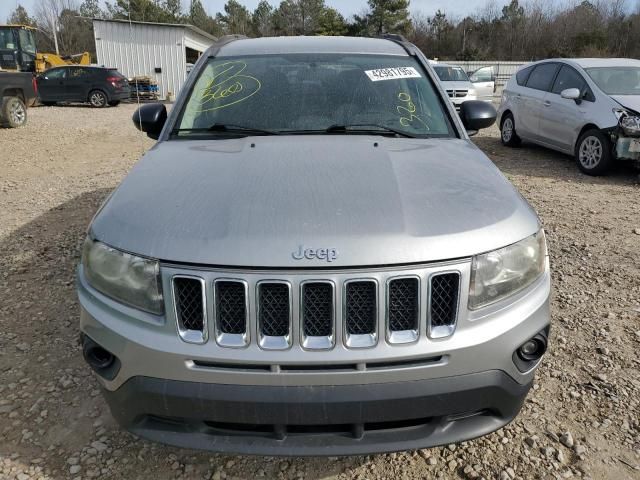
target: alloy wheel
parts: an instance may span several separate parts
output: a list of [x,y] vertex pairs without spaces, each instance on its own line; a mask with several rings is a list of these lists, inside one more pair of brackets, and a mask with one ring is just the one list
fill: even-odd
[[95,107],[101,107],[106,103],[106,99],[104,95],[100,92],[93,92],[90,97],[90,103]]
[[9,110],[9,114],[13,123],[17,125],[21,125],[25,122],[26,116],[26,111],[24,106],[18,101],[14,101]]
[[513,135],[513,122],[511,118],[508,118],[504,120],[502,128],[502,138],[505,143],[508,143],[511,139]]
[[593,169],[599,164],[602,159],[603,153],[603,146],[601,140],[594,136],[587,136],[580,145],[579,154],[579,160],[582,166],[587,169]]

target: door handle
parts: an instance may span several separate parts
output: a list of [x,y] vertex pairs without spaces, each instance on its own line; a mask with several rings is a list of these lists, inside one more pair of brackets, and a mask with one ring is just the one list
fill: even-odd
[[544,104],[545,107],[547,107],[551,106],[551,102],[549,101],[545,101]]

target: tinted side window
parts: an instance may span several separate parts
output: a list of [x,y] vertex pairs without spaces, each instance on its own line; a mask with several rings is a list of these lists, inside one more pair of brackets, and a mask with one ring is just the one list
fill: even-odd
[[55,69],[47,71],[44,75],[48,78],[51,79],[60,79],[64,77],[65,69],[61,68],[57,69]]
[[564,89],[575,88],[579,89],[583,96],[583,100],[595,101],[593,94],[582,75],[570,66],[564,65],[561,69],[557,76],[552,89],[552,93],[556,94],[560,94]]
[[535,66],[532,66],[522,69],[516,73],[516,80],[518,85],[523,86],[526,84],[528,78],[534,67]]
[[539,90],[548,91],[554,78],[557,68],[557,64],[553,63],[547,63],[545,64],[537,65],[532,72],[529,77],[526,85],[527,87]]
[[68,77],[73,79],[84,78],[88,77],[90,75],[90,71],[86,69],[77,67],[75,68],[70,68],[69,71]]
[[558,94],[566,89],[572,88],[576,88],[582,91],[586,85],[586,83],[582,76],[572,68],[565,65],[561,69],[555,81],[552,92]]

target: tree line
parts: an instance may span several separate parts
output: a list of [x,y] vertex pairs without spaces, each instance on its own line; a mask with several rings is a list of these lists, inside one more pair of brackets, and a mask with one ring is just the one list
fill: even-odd
[[191,24],[217,37],[229,34],[239,34],[255,37],[270,36],[325,35],[374,36],[384,33],[402,33],[430,58],[465,60],[533,60],[552,57],[618,56],[640,58],[640,0],[633,10],[632,0],[513,0],[501,7],[495,0],[487,0],[484,6],[472,14],[461,18],[449,16],[446,11],[409,13],[410,0],[368,0],[360,13],[348,18],[325,4],[325,0],[282,0],[277,7],[265,0],[261,0],[255,9],[250,10],[237,0],[228,0],[221,11],[213,14],[206,11],[201,0],[111,0],[102,5],[99,0],[37,0],[34,11],[30,13],[20,4],[6,21],[37,27],[38,44],[40,51],[53,51],[53,35],[55,31],[62,54],[71,54],[87,51],[96,53],[90,18],[117,19],[151,22]]

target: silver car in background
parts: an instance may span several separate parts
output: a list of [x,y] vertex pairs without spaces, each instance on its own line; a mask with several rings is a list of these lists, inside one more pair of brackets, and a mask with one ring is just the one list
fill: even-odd
[[574,156],[581,171],[590,175],[603,175],[610,169],[615,160],[640,160],[640,60],[626,59],[554,59],[541,61],[524,66],[511,78],[504,89],[498,114],[502,143],[508,146],[517,146],[522,139]]

